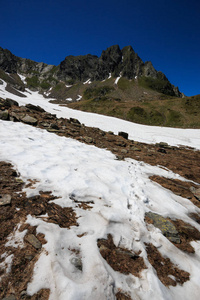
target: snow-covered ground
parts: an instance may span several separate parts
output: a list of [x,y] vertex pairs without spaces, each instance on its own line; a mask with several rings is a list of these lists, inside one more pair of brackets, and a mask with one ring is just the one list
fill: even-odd
[[[38,261],[35,266],[33,279],[28,286],[28,293],[32,295],[42,288],[49,288],[51,292],[50,300],[97,299],[115,299],[112,291],[120,289],[130,294],[133,299],[189,299],[198,300],[200,295],[199,272],[200,267],[199,254],[200,242],[192,242],[196,250],[196,255],[192,257],[179,250],[164,237],[159,230],[150,225],[148,231],[144,221],[145,212],[152,211],[163,215],[182,219],[200,230],[200,226],[188,217],[188,213],[199,210],[188,200],[175,195],[150,180],[149,176],[155,174],[171,178],[177,178],[185,180],[177,174],[130,159],[119,162],[111,152],[81,143],[72,139],[61,137],[43,130],[19,123],[0,121],[0,160],[10,161],[17,169],[25,182],[29,179],[37,179],[34,190],[29,188],[24,189],[29,197],[38,194],[40,190],[51,191],[60,198],[54,201],[62,207],[73,207],[78,217],[79,227],[61,228],[57,225],[29,215],[26,222],[37,227],[37,232],[43,233],[47,241]],[[97,245],[97,239],[106,237],[109,232],[113,235],[115,244],[129,249],[134,252],[141,250],[141,255],[144,259],[147,269],[143,270],[140,278],[130,275],[124,275],[113,270],[100,255]],[[148,260],[145,248],[144,242],[154,244],[165,257],[169,257],[178,267],[190,273],[190,280],[181,286],[166,288],[159,280]],[[76,208],[72,197],[81,202],[94,201],[91,211]],[[73,263],[78,257],[68,249],[78,249],[84,266],[82,272],[76,269]],[[77,236],[84,234],[81,238]]]
[[[181,219],[200,230],[200,226],[187,216],[191,213],[200,212],[190,201],[174,194],[149,179],[151,175],[157,175],[184,180],[178,175],[163,169],[130,159],[119,162],[111,152],[81,143],[72,139],[58,136],[41,129],[18,123],[0,121],[0,160],[8,161],[12,163],[20,173],[24,183],[29,179],[36,180],[34,185],[35,189],[28,188],[24,189],[28,196],[33,196],[41,191],[52,191],[53,195],[60,197],[53,201],[62,207],[72,207],[76,213],[79,226],[73,226],[69,229],[48,222],[48,215],[44,215],[47,222],[40,217],[34,217],[29,215],[26,222],[37,227],[37,232],[44,233],[47,243],[43,245],[40,257],[34,268],[33,280],[28,284],[27,292],[31,295],[43,288],[50,288],[50,300],[88,300],[93,299],[102,300],[115,299],[114,293],[121,289],[129,294],[132,299],[153,300],[189,299],[198,300],[200,293],[199,271],[200,267],[200,242],[192,242],[196,254],[191,256],[178,249],[163,236],[160,231],[151,225],[147,227],[144,221],[145,212],[150,211],[170,217]],[[75,117],[87,125],[99,127],[105,130],[120,131],[127,131],[132,139],[151,143],[155,142],[164,141],[174,145],[181,144],[191,146],[200,149],[200,131],[153,127],[139,125],[117,119],[77,111],[51,104],[38,93],[26,93],[27,98],[21,98],[5,92],[5,84],[0,86],[0,97],[14,99],[21,104],[31,103],[40,106],[59,117]],[[115,245],[126,248],[134,252],[141,251],[140,255],[143,259],[147,268],[142,271],[140,278],[130,275],[124,275],[113,270],[102,257],[97,246],[97,239],[106,238],[108,233],[113,235]],[[190,280],[179,286],[166,288],[158,278],[155,271],[148,261],[144,243],[151,243],[157,247],[162,255],[169,258],[177,267],[190,273]],[[83,202],[93,201],[92,210],[85,210],[75,206],[73,199]],[[82,259],[82,271],[78,270],[74,265],[77,259]],[[5,257],[9,262],[10,267],[12,263],[12,257]],[[74,253],[69,249],[77,249],[79,254]],[[22,247],[21,235],[18,246]],[[9,237],[8,244],[12,243]]]
[[[55,104],[49,103],[49,99],[45,98],[37,92],[28,91],[24,93],[27,97],[23,98],[16,96],[10,93],[5,90],[6,83],[4,81],[3,85],[0,85],[0,97],[5,98],[10,98],[16,100],[20,105],[24,105],[28,103],[41,106],[47,111],[57,115],[57,117],[64,117],[69,118],[71,117],[79,119],[80,122],[92,127],[97,127],[105,131],[113,131],[116,135],[120,131],[124,131],[128,133],[130,139],[141,142],[149,143],[166,142],[170,145],[176,146],[179,145],[183,145],[192,147],[200,149],[200,129],[178,129],[162,127],[150,126],[143,125],[137,124],[119,119],[96,114],[92,113],[88,113],[71,109],[66,107],[62,107]],[[77,95],[77,101],[80,100],[81,95]]]

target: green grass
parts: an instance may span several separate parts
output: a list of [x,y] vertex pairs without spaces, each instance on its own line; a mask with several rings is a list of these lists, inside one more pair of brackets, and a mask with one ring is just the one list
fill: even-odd
[[39,84],[39,80],[37,76],[31,76],[33,77],[28,77],[26,78],[27,86],[31,88],[35,88],[39,87],[40,83]]
[[84,91],[83,95],[84,99],[88,100],[89,99],[101,97],[103,97],[111,92],[114,88],[109,86],[104,86],[100,87],[88,88]]
[[173,96],[175,96],[175,94],[173,90],[172,86],[168,80],[164,80],[161,76],[157,78],[154,78],[142,76],[138,80],[140,86],[143,87],[155,90],[166,95]]
[[42,88],[46,90],[50,88],[51,86],[51,85],[47,80],[43,80],[40,85],[41,87]]
[[120,78],[117,85],[119,89],[122,89],[120,90],[125,91],[133,87],[135,83],[133,83],[135,82],[131,80],[131,81],[124,77]]
[[148,125],[161,126],[171,127],[186,128],[200,128],[200,95],[197,96],[184,98],[172,98],[160,100],[143,101],[118,101],[113,97],[103,96],[105,97],[99,97],[70,104],[69,106],[73,108],[97,113],[112,116],[131,121],[136,123]]

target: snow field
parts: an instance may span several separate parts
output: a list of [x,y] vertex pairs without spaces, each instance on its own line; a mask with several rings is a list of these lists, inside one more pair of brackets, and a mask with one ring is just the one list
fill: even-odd
[[[37,232],[44,233],[47,243],[43,245],[43,250],[38,261],[35,266],[33,280],[28,286],[28,292],[31,296],[42,288],[49,288],[51,291],[50,300],[97,299],[115,299],[113,291],[120,289],[130,294],[132,298],[145,300],[151,298],[156,300],[167,299],[199,299],[200,288],[199,281],[199,242],[192,242],[198,253],[191,257],[179,250],[164,237],[158,229],[151,225],[146,226],[144,219],[145,212],[150,210],[163,215],[181,219],[200,230],[200,226],[188,217],[188,213],[200,211],[190,201],[177,196],[148,179],[152,174],[183,180],[180,176],[162,168],[148,165],[131,159],[119,162],[111,152],[81,143],[72,139],[61,137],[43,130],[20,123],[0,121],[0,159],[11,162],[21,174],[22,180],[36,179],[35,189],[25,188],[28,197],[38,194],[40,190],[49,191],[60,198],[53,201],[62,207],[72,207],[76,213],[79,226],[73,226],[69,229],[60,227],[55,224],[45,222],[41,216],[37,218],[29,215],[26,222],[33,226],[37,226]],[[113,270],[102,257],[97,246],[97,239],[106,238],[108,233],[112,234],[116,246],[124,247],[134,252],[141,250],[141,255],[144,259],[147,268],[142,271],[140,279],[132,275],[124,275]],[[166,288],[159,280],[148,260],[145,248],[144,242],[154,244],[164,257],[169,257],[174,264],[191,274],[190,280],[182,286]],[[77,207],[73,199],[83,202],[93,201],[92,210],[84,210]],[[78,270],[74,264],[78,259],[82,261],[82,271]],[[71,249],[77,249],[77,253],[72,252]],[[10,264],[12,258],[7,258]]]
[[[93,113],[88,113],[76,110],[71,109],[67,107],[62,107],[56,104],[50,103],[49,102],[50,99],[45,98],[37,92],[33,92],[27,89],[23,94],[27,97],[23,98],[10,93],[5,90],[6,82],[3,81],[3,85],[0,85],[0,97],[4,98],[9,98],[17,101],[20,105],[24,105],[30,103],[34,105],[38,105],[45,109],[46,111],[56,115],[58,117],[71,118],[76,118],[82,123],[86,125],[86,126],[97,127],[105,131],[113,131],[116,135],[120,131],[124,131],[128,133],[130,139],[137,141],[151,144],[152,143],[167,142],[169,145],[176,146],[182,145],[200,149],[200,129],[183,129],[162,127],[150,126],[142,125],[134,123],[111,117],[100,115]],[[81,100],[81,95],[77,95],[76,101]],[[20,76],[24,81],[24,78],[21,74]]]

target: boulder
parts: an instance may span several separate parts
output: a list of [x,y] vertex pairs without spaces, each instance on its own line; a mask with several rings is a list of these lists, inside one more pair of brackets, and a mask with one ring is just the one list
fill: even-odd
[[24,105],[28,108],[28,109],[37,111],[41,112],[45,112],[45,110],[39,106],[35,106],[35,105],[29,103],[29,104]]
[[118,132],[118,135],[126,139],[128,139],[128,133],[124,132],[120,131],[122,132]]
[[30,116],[26,114],[24,117],[20,118],[21,121],[25,123],[31,125],[35,125],[33,126],[37,125],[37,119]]
[[9,205],[11,202],[11,195],[9,194],[0,194],[0,206]]
[[163,235],[167,237],[170,241],[176,243],[180,243],[180,237],[178,232],[172,222],[171,222],[162,216],[158,214],[152,212],[148,212],[144,215],[147,217],[152,221],[154,226],[160,229]]
[[25,238],[26,241],[31,244],[34,248],[38,250],[41,249],[42,245],[40,241],[32,234],[28,234]]
[[5,111],[0,111],[0,119],[3,120],[8,120],[9,119],[9,115],[8,110],[3,110]]

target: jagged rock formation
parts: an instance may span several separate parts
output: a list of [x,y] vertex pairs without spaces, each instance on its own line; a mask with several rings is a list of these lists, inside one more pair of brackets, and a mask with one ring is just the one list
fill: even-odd
[[83,82],[89,79],[92,81],[101,81],[107,78],[111,75],[114,77],[125,77],[128,79],[134,79],[143,77],[148,83],[149,87],[167,95],[181,97],[182,95],[177,87],[173,86],[162,72],[156,71],[151,62],[143,62],[141,59],[131,46],[124,47],[121,51],[118,45],[114,45],[103,51],[100,57],[90,54],[82,56],[67,56],[58,66],[48,65],[44,63],[39,63],[31,60],[18,57],[14,55],[8,50],[0,49],[0,69],[9,73],[18,73],[26,75],[28,77],[27,82],[32,89],[47,89],[59,83],[59,81],[70,82]]

